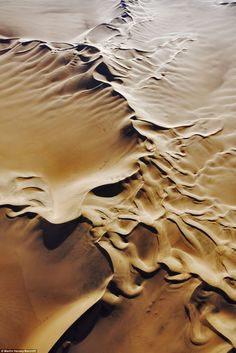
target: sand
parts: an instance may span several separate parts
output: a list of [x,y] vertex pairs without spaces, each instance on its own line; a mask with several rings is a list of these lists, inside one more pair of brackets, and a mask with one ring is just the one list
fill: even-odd
[[0,0],[0,289],[0,349],[37,349],[39,353],[196,353],[233,353],[236,349],[236,177],[236,138],[235,127],[236,105],[236,20],[236,6],[234,1],[186,0],[58,1]]

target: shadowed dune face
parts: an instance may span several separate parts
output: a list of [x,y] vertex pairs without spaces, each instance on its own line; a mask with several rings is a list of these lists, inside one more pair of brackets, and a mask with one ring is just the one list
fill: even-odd
[[107,284],[111,277],[111,269],[108,262],[92,242],[89,232],[91,226],[84,222],[71,222],[58,226],[54,226],[39,217],[34,218],[20,217],[16,219],[9,219],[6,215],[6,209],[1,208],[1,248],[2,254],[0,262],[1,268],[1,303],[6,303],[0,308],[1,322],[0,340],[2,349],[6,349],[13,346],[18,347],[26,346],[39,347],[41,352],[47,351],[71,324],[74,321],[100,299],[104,292]]
[[[54,14],[56,9],[40,1],[37,6],[25,3],[32,26],[27,21],[16,23],[18,32],[11,38],[0,38],[0,105],[1,127],[0,179],[1,233],[3,250],[2,267],[7,269],[1,276],[3,293],[10,293],[9,300],[2,299],[10,318],[2,311],[2,318],[7,321],[0,337],[6,349],[13,338],[8,335],[10,326],[16,330],[15,344],[21,347],[37,347],[40,351],[86,353],[95,350],[100,353],[140,352],[181,353],[231,353],[236,347],[235,305],[236,299],[235,244],[235,179],[236,153],[235,118],[236,48],[234,37],[236,27],[234,7],[211,1],[130,0],[116,3],[109,1],[102,5],[107,11],[95,18],[88,11],[88,5],[78,2],[85,14],[78,18],[80,26],[74,35],[74,23],[62,35],[46,16],[43,32],[35,26],[42,13]],[[17,9],[12,1],[8,7],[0,3],[12,20]],[[97,1],[92,1],[89,6],[94,12],[98,11]],[[58,1],[57,11],[67,12],[63,3]],[[92,22],[85,28],[82,20],[83,16]],[[15,38],[33,36],[33,40]],[[75,14],[78,5],[71,4]],[[9,19],[7,28],[14,29]],[[14,304],[15,293],[19,293]]]

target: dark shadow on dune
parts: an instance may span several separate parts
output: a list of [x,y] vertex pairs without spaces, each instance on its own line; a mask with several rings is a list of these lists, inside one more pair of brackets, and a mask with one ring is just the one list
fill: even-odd
[[143,227],[144,228],[153,234],[158,234],[157,230],[153,227],[149,225],[142,222],[140,222],[139,225],[139,227]]
[[134,137],[132,136],[138,137],[139,135],[135,129],[134,128],[132,124],[130,124],[126,126],[122,129],[122,133],[124,137],[129,137],[127,138]]
[[96,69],[97,72],[105,77],[108,82],[110,82],[114,80],[114,77],[108,68],[106,64],[102,62],[102,63],[99,64]]
[[220,5],[227,6],[225,5],[232,6],[236,6],[236,1],[231,1],[233,2],[227,1],[223,1],[225,2],[220,2],[219,5]]
[[141,277],[143,279],[149,279],[153,277],[159,272],[162,270],[159,268],[151,272],[146,272],[134,266],[133,266],[134,268]]
[[100,243],[96,243],[94,244],[96,247],[102,254],[106,259],[109,264],[110,267],[112,272],[114,272],[114,270],[112,262],[110,257],[107,251],[98,244]]
[[61,337],[52,348],[49,352],[50,353],[56,353],[63,344],[64,342],[68,341],[72,342],[77,343],[83,340],[91,331],[95,325],[100,315],[101,307],[101,302],[99,302],[94,305],[75,322]]
[[116,196],[121,193],[124,189],[123,183],[121,181],[113,184],[108,184],[94,188],[92,191],[96,196],[103,197],[107,197],[107,198]]
[[87,51],[87,53],[91,54],[95,54],[99,52],[99,49],[93,46],[86,44],[80,44],[76,46],[76,50],[80,52],[81,51]]
[[[15,212],[18,212],[26,208],[27,206],[28,208],[28,205],[16,206],[11,205],[7,204],[0,207],[1,208],[9,209]],[[27,217],[28,219],[32,219],[36,217],[38,215],[35,213],[31,212],[28,212],[24,213],[16,217],[18,217],[22,218]],[[16,218],[15,217],[11,217],[6,214],[7,218],[12,219]]]
[[52,250],[58,247],[73,233],[76,228],[78,224],[78,220],[75,220],[68,222],[60,224],[53,224],[41,218],[40,222],[40,226],[39,226],[42,231],[42,235],[44,244],[47,249]]
[[[55,344],[49,352],[50,353],[59,353],[59,350],[64,353],[68,351],[67,346],[69,342],[77,344],[85,339],[89,335],[100,318],[109,316],[114,308],[101,300],[95,304],[86,312],[74,323],[68,329]],[[66,347],[63,349],[62,347]]]
[[236,301],[235,301],[230,298],[229,297],[222,289],[212,286],[207,283],[203,282],[203,283],[202,287],[203,285],[204,290],[208,291],[212,291],[220,295],[224,300],[230,304],[234,305],[235,303],[236,305]]
[[118,288],[117,284],[113,281],[111,281],[108,286],[107,288],[108,288],[111,293],[117,296],[121,296],[120,295],[124,296],[124,293]]

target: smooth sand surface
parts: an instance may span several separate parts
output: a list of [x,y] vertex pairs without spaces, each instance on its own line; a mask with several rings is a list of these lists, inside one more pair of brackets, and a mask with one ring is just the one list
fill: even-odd
[[58,1],[0,0],[0,289],[0,348],[16,348],[37,349],[39,353],[196,353],[233,353],[236,349],[236,131],[236,7],[234,1],[186,0]]

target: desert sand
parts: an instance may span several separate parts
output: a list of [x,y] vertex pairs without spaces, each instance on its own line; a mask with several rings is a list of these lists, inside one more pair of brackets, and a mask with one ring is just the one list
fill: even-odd
[[232,1],[198,0],[67,0],[0,0],[0,305],[0,349],[35,349],[40,353],[230,353],[236,352],[236,43],[236,3]]

